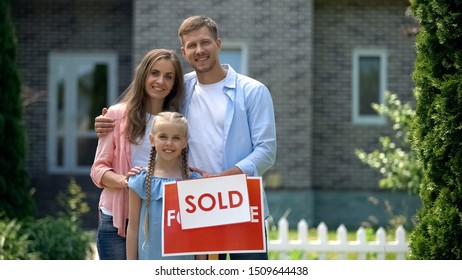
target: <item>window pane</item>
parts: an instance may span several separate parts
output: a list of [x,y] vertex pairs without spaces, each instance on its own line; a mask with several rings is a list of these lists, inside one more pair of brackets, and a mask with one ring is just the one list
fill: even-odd
[[100,114],[101,108],[105,107],[107,103],[108,77],[108,66],[105,64],[89,64],[87,65],[81,64],[78,69],[78,108],[77,112],[78,116],[78,120],[77,127],[79,131],[86,131],[94,129],[94,118]]
[[91,166],[93,162],[97,144],[97,139],[93,133],[89,134],[85,132],[94,130],[94,118],[99,115],[103,107],[107,106],[108,88],[108,66],[104,64],[88,63],[90,64],[81,64],[78,69],[78,75],[77,79],[78,83],[78,94],[77,123],[78,135],[76,151],[77,151],[77,166]]
[[372,103],[380,103],[380,57],[361,57],[359,60],[359,98],[360,102],[359,107],[359,115],[367,115],[374,116],[378,113],[371,107]]
[[219,54],[219,58],[221,63],[224,64],[230,64],[233,69],[237,72],[240,73],[242,72],[241,59],[241,51],[240,49],[232,50],[226,49],[222,49]]
[[64,141],[63,137],[58,137],[57,142],[57,166],[62,167],[64,166]]
[[57,99],[56,106],[57,117],[55,121],[56,121],[57,129],[60,132],[62,132],[64,128],[64,124],[65,100],[65,77],[64,79],[65,73],[65,68],[63,64],[60,64],[57,68],[57,74],[58,76],[56,86]]

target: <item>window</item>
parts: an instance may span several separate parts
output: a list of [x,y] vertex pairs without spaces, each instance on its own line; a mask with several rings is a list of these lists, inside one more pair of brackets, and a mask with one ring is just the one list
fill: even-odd
[[385,118],[379,115],[372,107],[372,103],[383,104],[386,87],[387,74],[386,73],[387,66],[386,55],[386,51],[382,50],[356,50],[353,54],[353,107],[353,123],[362,124],[381,124],[385,123]]
[[239,74],[247,75],[248,70],[247,69],[247,49],[245,45],[241,43],[223,43],[219,56],[220,62],[223,64],[230,64],[236,72],[241,73]]
[[79,174],[88,173],[93,162],[97,144],[97,137],[94,131],[94,118],[101,113],[101,109],[113,103],[116,98],[117,70],[117,58],[116,54],[104,53],[99,54],[93,53],[51,53],[49,59],[48,130],[48,170],[53,173],[74,173]]

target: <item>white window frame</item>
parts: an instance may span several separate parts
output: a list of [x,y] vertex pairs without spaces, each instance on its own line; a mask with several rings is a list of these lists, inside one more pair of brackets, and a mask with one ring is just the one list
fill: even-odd
[[[241,69],[235,69],[236,71],[237,72],[244,75],[248,75],[248,48],[246,44],[242,42],[236,42],[230,41],[232,42],[223,42],[221,46],[221,52],[231,51],[232,50],[236,50],[240,51],[241,55],[241,62],[240,60],[241,65]],[[221,63],[227,63],[225,62],[220,60]]]
[[[118,61],[117,54],[108,52],[97,53],[93,52],[89,53],[73,53],[53,52],[49,54],[48,62],[49,64],[48,87],[48,127],[47,140],[48,146],[47,153],[48,161],[47,159],[48,172],[58,174],[89,174],[91,166],[78,166],[78,151],[73,147],[76,147],[78,137],[84,136],[90,138],[97,137],[95,132],[90,130],[83,133],[77,134],[75,127],[75,121],[77,117],[77,90],[76,81],[73,74],[76,67],[71,66],[77,64],[77,62],[104,63],[108,65],[108,94],[107,99],[109,103],[108,106],[116,100],[117,96],[117,75]],[[59,78],[58,69],[58,65],[63,63],[69,67],[70,75],[65,76],[65,85],[70,87],[65,88],[64,108],[65,114],[63,117],[65,124],[64,135],[58,135],[56,124],[57,114],[57,89],[56,85]],[[58,137],[65,136],[63,166],[58,166],[57,161],[57,154],[56,150]]]
[[352,122],[355,124],[370,124],[381,125],[386,123],[386,117],[378,115],[376,116],[361,116],[359,113],[360,108],[359,91],[359,59],[362,57],[378,57],[380,60],[380,89],[379,104],[384,104],[385,100],[385,93],[387,86],[387,51],[383,49],[358,49],[353,51],[352,72]]

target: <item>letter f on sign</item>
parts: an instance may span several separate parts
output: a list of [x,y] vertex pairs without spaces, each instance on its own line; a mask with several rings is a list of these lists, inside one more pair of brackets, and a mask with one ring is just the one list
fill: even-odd
[[168,221],[167,224],[169,228],[171,225],[171,220],[175,219],[175,210],[168,210],[167,213],[167,217]]

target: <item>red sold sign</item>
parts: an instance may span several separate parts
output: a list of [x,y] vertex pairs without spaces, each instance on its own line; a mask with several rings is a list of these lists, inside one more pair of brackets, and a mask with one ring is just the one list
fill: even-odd
[[180,215],[180,203],[178,193],[178,187],[176,182],[168,183],[164,185],[164,203],[162,231],[162,253],[164,256],[198,254],[236,253],[255,252],[266,252],[266,247],[265,226],[263,214],[262,191],[262,184],[261,177],[248,177],[246,180],[249,199],[251,217],[249,222],[236,223],[224,225],[186,229],[182,229]]

